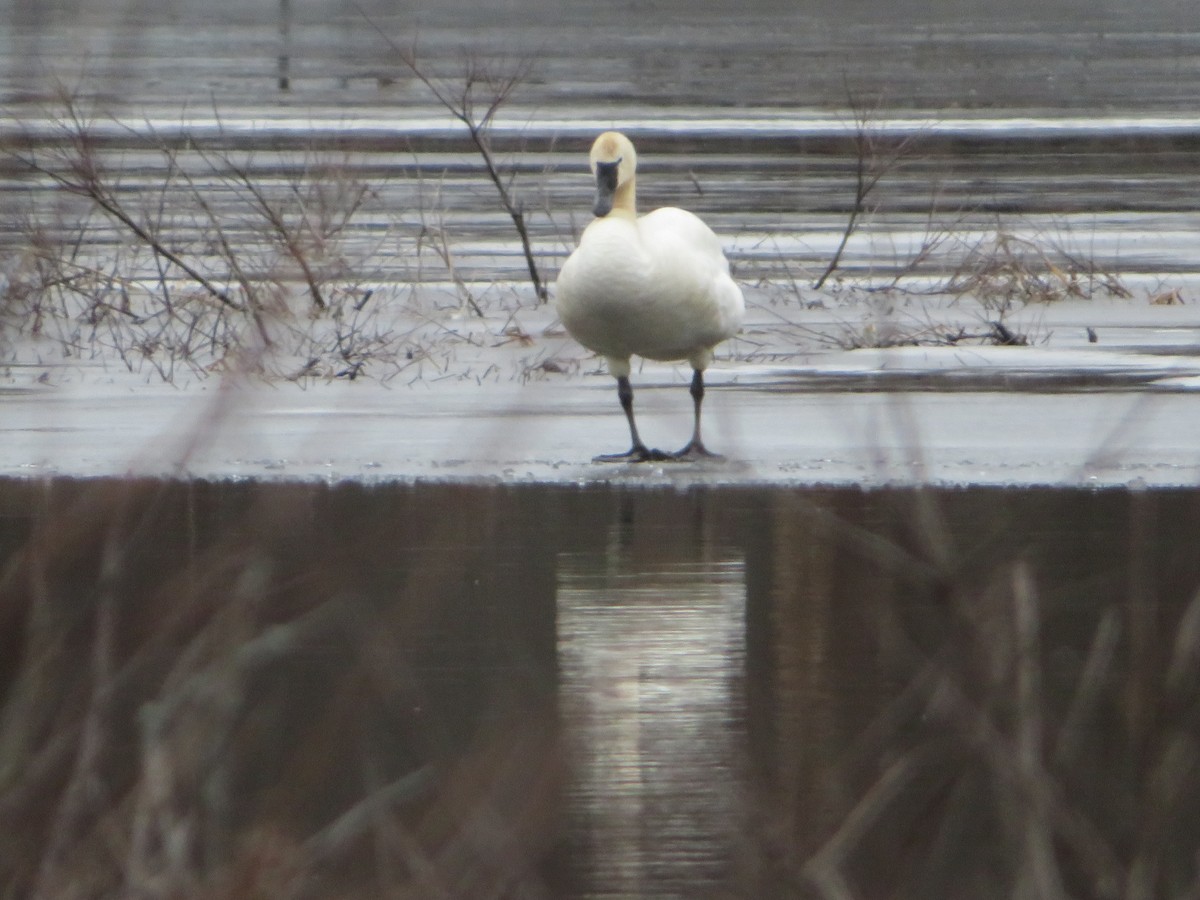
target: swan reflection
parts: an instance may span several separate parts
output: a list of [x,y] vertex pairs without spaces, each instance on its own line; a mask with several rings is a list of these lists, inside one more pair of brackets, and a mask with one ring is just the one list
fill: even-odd
[[576,877],[600,895],[682,896],[720,879],[728,867],[731,838],[739,827],[744,727],[743,691],[745,594],[743,560],[727,556],[633,565],[627,555],[611,548],[606,553],[564,554],[560,559],[558,589],[558,633],[561,711],[571,753],[569,838]]

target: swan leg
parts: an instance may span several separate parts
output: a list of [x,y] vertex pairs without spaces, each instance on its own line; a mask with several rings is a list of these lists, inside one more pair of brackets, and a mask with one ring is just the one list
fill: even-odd
[[647,448],[639,436],[633,413],[633,393],[631,384],[627,376],[620,374],[617,378],[619,400],[624,411],[630,428],[632,445],[630,450],[624,453],[595,456],[595,462],[632,462],[659,461],[671,458],[668,454],[658,450]]
[[703,443],[701,435],[701,408],[705,391],[704,386],[702,369],[696,368],[693,374],[690,390],[694,405],[694,427],[692,437],[688,444],[676,453],[672,454],[672,458],[678,460],[684,460],[706,458],[722,458],[721,455],[708,450]]

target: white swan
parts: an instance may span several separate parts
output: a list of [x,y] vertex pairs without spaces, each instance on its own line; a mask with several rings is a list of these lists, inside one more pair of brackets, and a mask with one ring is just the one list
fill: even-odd
[[[704,391],[703,372],[711,361],[713,347],[738,332],[744,312],[743,294],[730,276],[729,266],[716,235],[696,215],[678,208],[661,208],[638,218],[636,211],[636,151],[627,137],[617,132],[605,132],[595,140],[589,157],[597,186],[594,221],[584,230],[579,245],[563,266],[556,284],[556,305],[563,324],[577,341],[606,359],[610,373],[617,378],[618,396],[631,431],[632,447],[627,453],[602,456],[597,460],[643,460],[716,456],[705,448],[701,436],[701,407]],[[694,370],[690,390],[694,403],[694,427],[691,441],[675,455],[649,449],[640,439],[633,416],[630,357],[636,355],[659,361],[687,360]]]

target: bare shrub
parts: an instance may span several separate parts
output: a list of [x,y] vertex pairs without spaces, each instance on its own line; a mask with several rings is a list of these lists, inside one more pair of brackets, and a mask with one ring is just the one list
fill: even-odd
[[1060,237],[1036,233],[1027,237],[999,224],[994,231],[965,244],[961,259],[947,276],[942,290],[953,295],[974,297],[988,310],[1000,313],[1031,303],[1051,303],[1069,299],[1090,299],[1099,295],[1127,299],[1133,295],[1118,273],[1102,270],[1092,261],[1069,251]]
[[539,303],[546,303],[549,297],[547,284],[541,274],[532,245],[527,223],[527,206],[516,188],[516,167],[509,167],[508,172],[498,159],[493,148],[491,133],[496,115],[530,74],[532,63],[530,59],[494,62],[477,55],[467,57],[462,73],[455,79],[441,79],[421,62],[415,45],[403,47],[360,8],[359,12],[388,45],[402,65],[423,85],[440,105],[464,126],[503,208],[512,221],[520,241],[530,284]]
[[[923,238],[910,259],[899,261],[896,273],[881,283],[843,281],[823,299],[806,298],[783,260],[779,261],[789,280],[778,288],[803,308],[838,309],[834,329],[806,325],[773,307],[756,304],[778,320],[779,326],[821,344],[846,349],[970,344],[1025,345],[1042,339],[1035,331],[1022,331],[1013,325],[1012,314],[1031,305],[1099,298],[1129,299],[1134,296],[1118,272],[1106,270],[1071,247],[1070,235],[1015,228],[998,222],[995,229],[981,232],[963,215],[939,225],[931,207]],[[968,325],[949,321],[937,305],[948,301],[973,314]],[[1183,302],[1180,288],[1152,292],[1147,301],[1166,304]],[[919,288],[904,282],[913,275],[921,275]]]
[[871,196],[882,179],[897,168],[912,151],[921,138],[921,131],[911,133],[898,140],[888,138],[874,126],[874,113],[863,105],[847,86],[847,96],[853,117],[854,165],[854,196],[850,212],[835,251],[825,268],[812,285],[814,290],[820,290],[840,264],[841,258],[850,239],[858,229],[862,220],[870,211],[868,206]]
[[1031,240],[1003,230],[999,230],[969,247],[961,264],[948,280],[945,290],[956,295],[969,295],[975,298],[987,309],[1002,313],[1027,303],[1048,303],[1073,297],[1084,298],[1087,294],[1076,273],[1062,266],[1064,260],[1055,258],[1049,249]]
[[[349,160],[321,159],[309,154],[296,159],[270,160],[263,169],[254,154],[208,148],[188,137],[166,139],[151,128],[125,131],[122,140],[153,160],[157,179],[148,189],[131,183],[134,175],[94,132],[94,124],[73,97],[63,94],[54,140],[34,139],[10,154],[31,174],[83,203],[75,220],[44,221],[45,212],[29,212],[23,260],[10,277],[9,316],[25,334],[55,340],[69,357],[117,358],[133,372],[149,368],[170,382],[181,369],[199,375],[216,368],[297,376],[356,377],[368,372],[386,378],[398,355],[392,324],[362,266],[376,246],[350,248],[349,230],[355,217],[374,202],[374,190],[351,175]],[[88,237],[101,220],[117,231],[118,243],[107,246]],[[218,135],[216,146],[234,144]]]

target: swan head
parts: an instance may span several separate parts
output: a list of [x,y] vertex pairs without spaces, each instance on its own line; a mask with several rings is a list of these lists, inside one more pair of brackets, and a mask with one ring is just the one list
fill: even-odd
[[590,166],[596,181],[596,198],[593,212],[598,217],[603,217],[615,210],[635,214],[634,193],[634,182],[637,160],[636,152],[632,143],[625,135],[615,131],[609,131],[600,135],[593,144],[590,154]]

